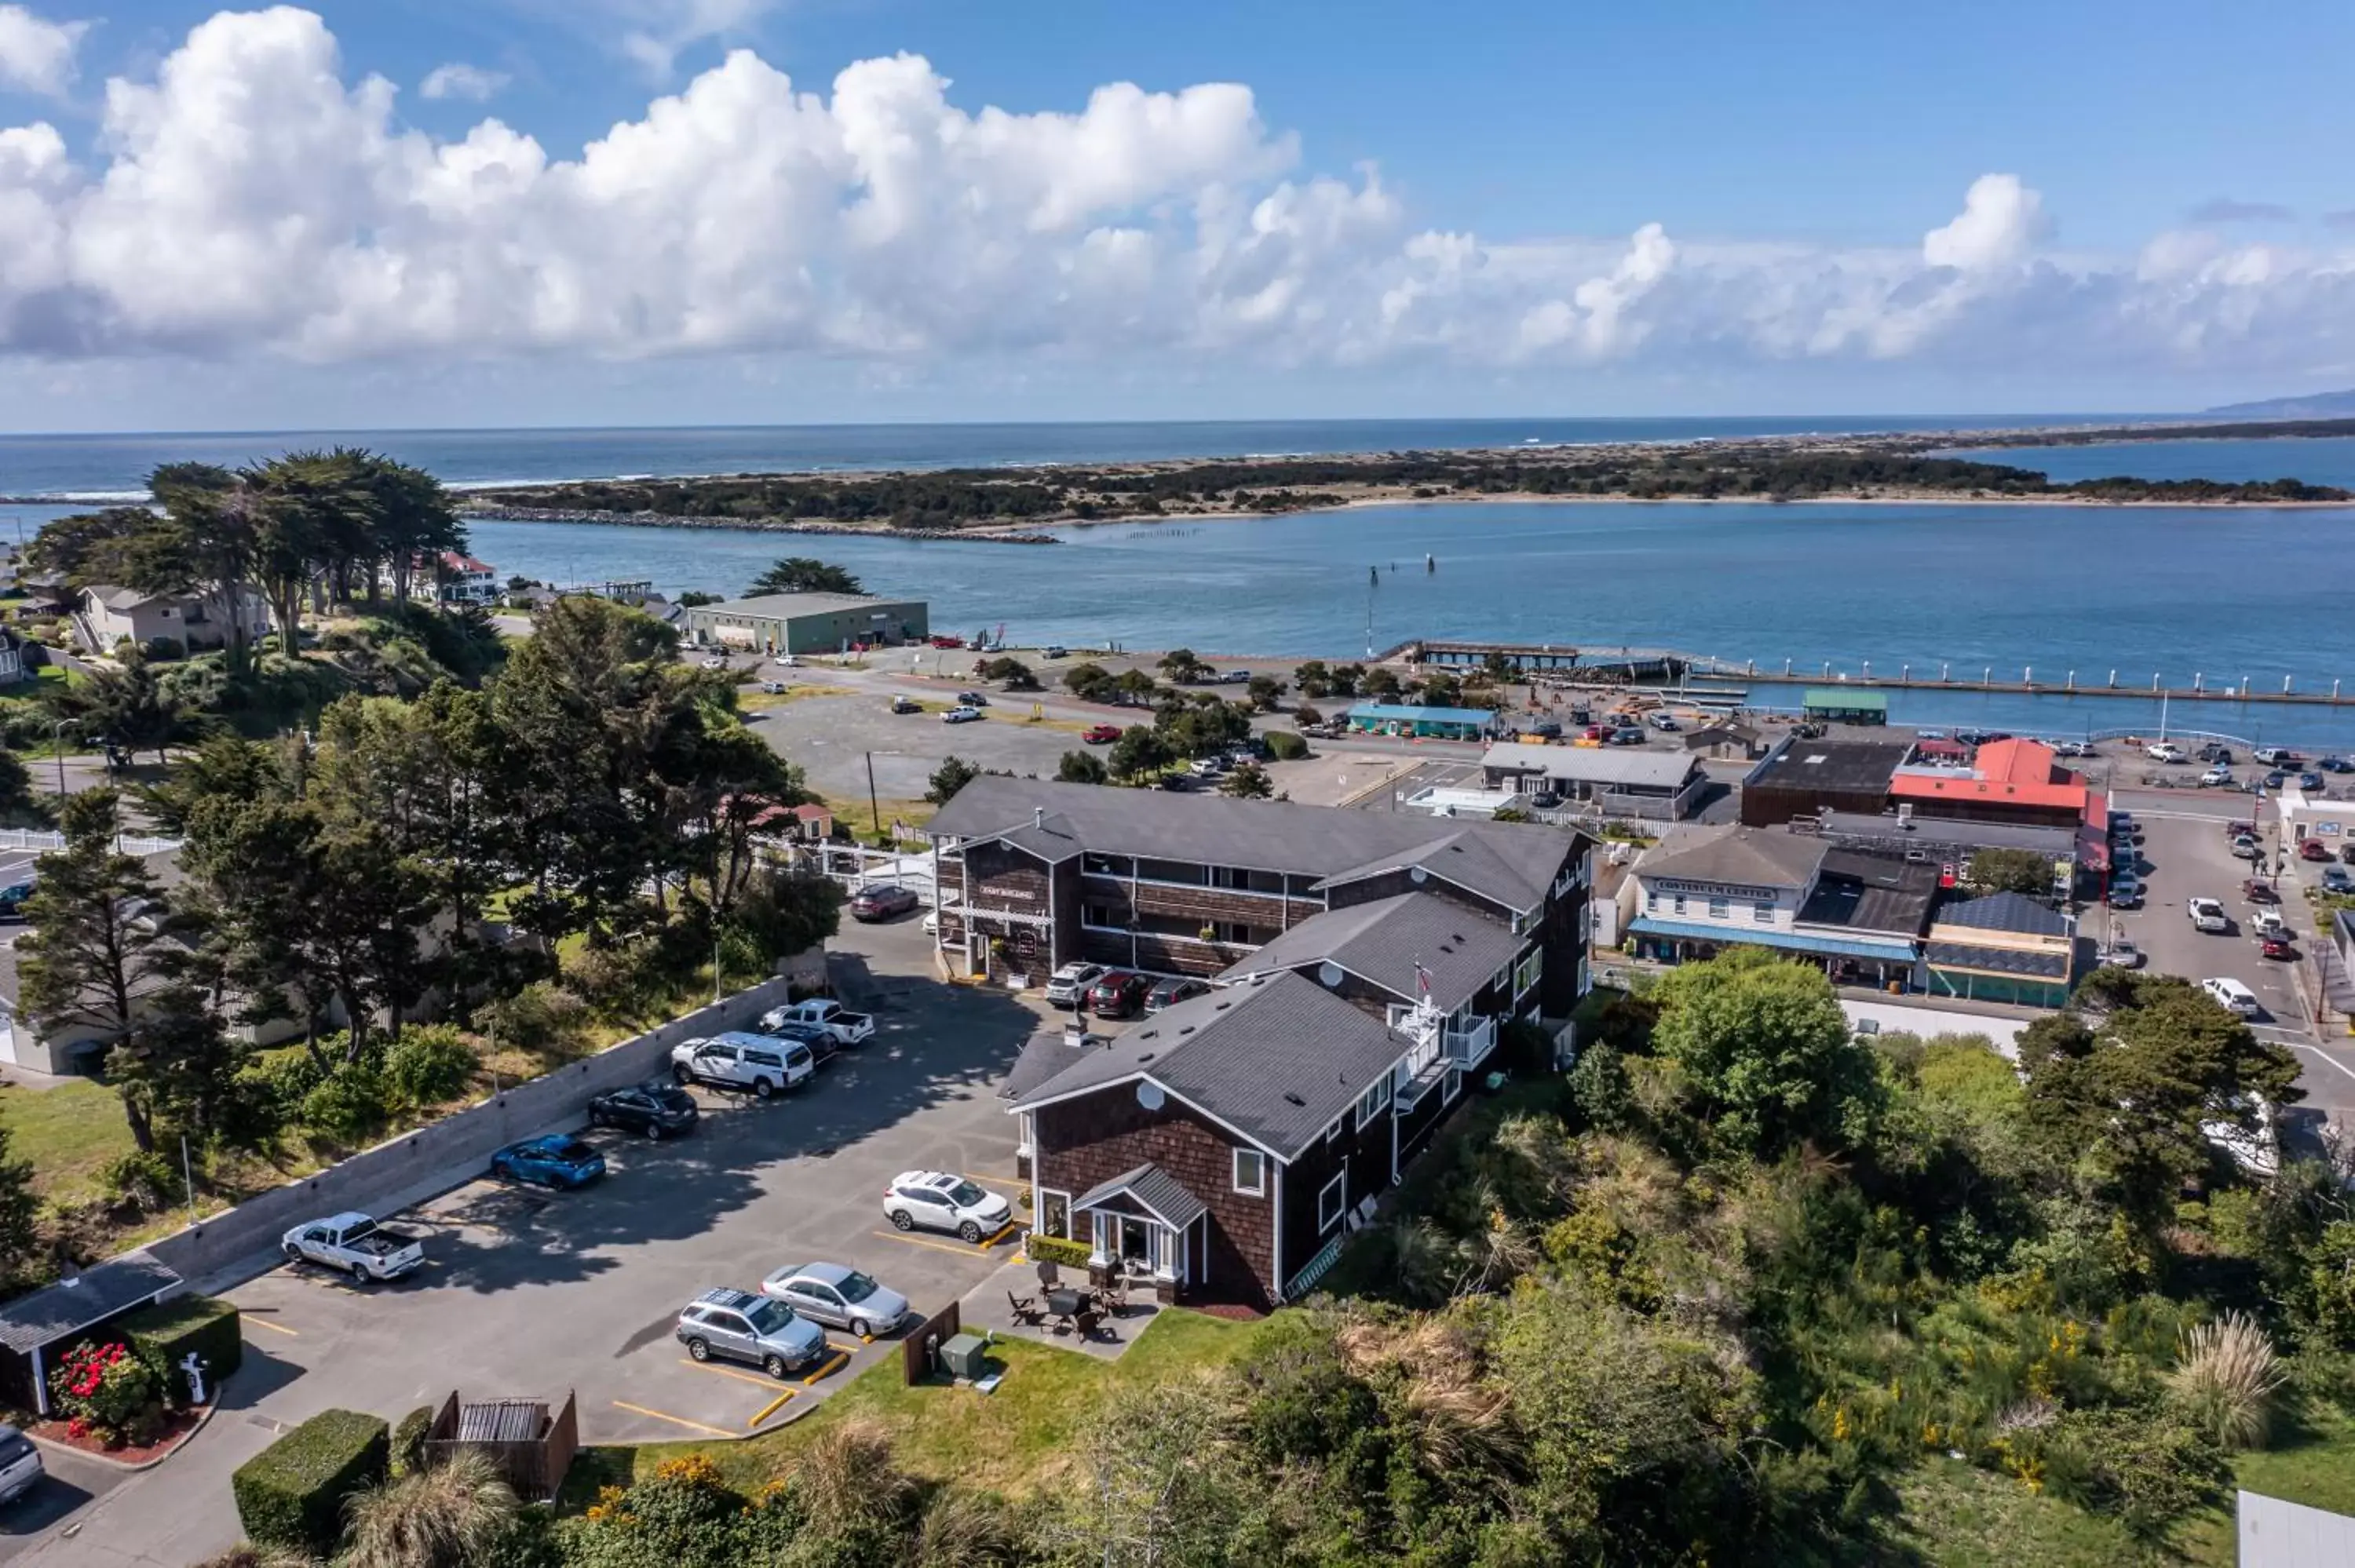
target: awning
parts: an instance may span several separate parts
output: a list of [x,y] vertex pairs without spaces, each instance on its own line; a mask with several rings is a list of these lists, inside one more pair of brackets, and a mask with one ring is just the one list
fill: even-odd
[[1635,935],[1712,942],[1721,945],[1753,945],[1825,956],[1847,957],[1910,964],[1918,957],[1911,944],[1764,929],[1756,929],[1654,919],[1647,916],[1636,919],[1628,928]]
[[1184,1230],[1208,1212],[1207,1205],[1156,1164],[1141,1165],[1091,1189],[1071,1202],[1074,1213],[1107,1207],[1116,1199],[1126,1198],[1173,1230]]

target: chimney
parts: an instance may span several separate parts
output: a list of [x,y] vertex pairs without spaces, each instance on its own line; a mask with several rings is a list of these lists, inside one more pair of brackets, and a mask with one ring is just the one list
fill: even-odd
[[1043,829],[1043,821],[1044,817],[1043,807],[1034,807],[1034,828]]

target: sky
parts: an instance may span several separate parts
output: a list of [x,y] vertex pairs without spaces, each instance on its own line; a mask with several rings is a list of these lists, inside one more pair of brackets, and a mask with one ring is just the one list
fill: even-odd
[[25,431],[997,419],[2165,411],[2355,386],[2355,108],[2338,78],[2355,41],[2355,7],[2340,4],[1981,0],[1933,29],[1916,7],[1810,1],[1657,5],[1189,0],[1184,6],[968,0],[350,0],[240,11],[162,0],[0,0],[0,429]]

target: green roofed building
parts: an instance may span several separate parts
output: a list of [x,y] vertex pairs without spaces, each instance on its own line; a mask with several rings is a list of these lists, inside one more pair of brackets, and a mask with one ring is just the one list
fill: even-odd
[[930,635],[926,601],[896,601],[862,596],[805,592],[774,594],[694,608],[685,612],[684,626],[696,643],[771,653],[820,654],[852,649],[925,641]]
[[1887,694],[1873,688],[1834,686],[1805,689],[1802,698],[1803,715],[1806,720],[1876,726],[1887,724]]

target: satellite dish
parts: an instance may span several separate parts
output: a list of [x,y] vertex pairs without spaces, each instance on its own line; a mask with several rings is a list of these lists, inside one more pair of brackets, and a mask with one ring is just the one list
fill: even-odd
[[1165,1103],[1166,1097],[1160,1086],[1149,1080],[1143,1080],[1138,1083],[1135,1093],[1137,1100],[1141,1107],[1149,1111],[1158,1110]]
[[1426,881],[1428,876],[1427,870],[1419,864],[1411,868],[1409,873],[1411,881],[1415,884],[1420,885]]
[[1321,964],[1317,971],[1317,980],[1327,988],[1337,988],[1343,980],[1345,972],[1339,965],[1330,961],[1327,961]]

